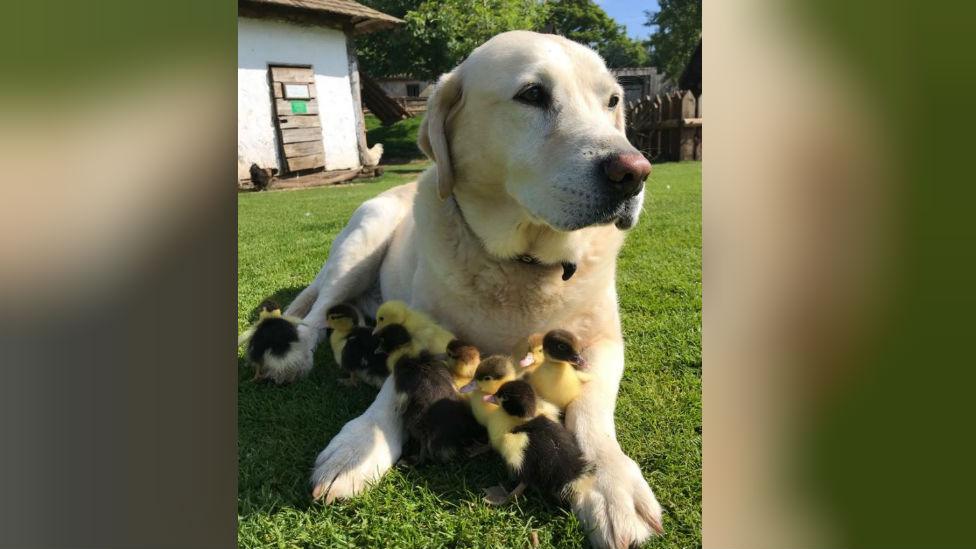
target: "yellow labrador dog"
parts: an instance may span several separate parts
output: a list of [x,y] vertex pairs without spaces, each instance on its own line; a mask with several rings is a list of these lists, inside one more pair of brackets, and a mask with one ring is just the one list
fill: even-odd
[[[394,188],[361,205],[334,243],[324,266],[312,284],[297,297],[286,313],[302,317],[312,326],[322,327],[327,308],[339,302],[355,302],[372,313],[383,300],[400,299],[430,314],[458,336],[477,345],[485,354],[508,352],[521,337],[559,327],[580,335],[595,378],[566,412],[566,424],[576,435],[587,458],[596,465],[595,483],[571,504],[597,547],[626,547],[661,532],[661,508],[636,463],[623,453],[615,437],[614,406],[625,359],[615,289],[615,262],[626,231],[635,224],[643,204],[643,184],[652,167],[625,138],[622,90],[596,52],[561,37],[518,31],[500,34],[476,49],[466,61],[438,81],[420,131],[419,146],[436,163],[414,183]],[[312,478],[313,496],[327,502],[356,495],[379,478],[397,461],[405,437],[394,407],[393,383],[389,379],[365,413],[344,426],[317,458]]]

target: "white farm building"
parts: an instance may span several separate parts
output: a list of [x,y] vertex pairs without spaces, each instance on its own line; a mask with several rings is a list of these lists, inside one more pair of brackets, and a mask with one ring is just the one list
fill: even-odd
[[396,26],[403,21],[350,0],[240,0],[238,4],[238,181],[250,180],[252,165],[283,175],[318,172],[357,173],[368,161],[358,67],[353,36]]

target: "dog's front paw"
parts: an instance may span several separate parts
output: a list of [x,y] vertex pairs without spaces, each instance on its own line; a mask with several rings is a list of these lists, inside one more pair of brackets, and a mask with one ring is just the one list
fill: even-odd
[[593,481],[576,496],[574,503],[574,510],[586,529],[591,543],[594,547],[621,549],[640,544],[654,534],[663,535],[661,507],[651,489],[643,477],[637,464],[621,452],[617,451],[612,456],[601,460],[596,466]]
[[314,499],[330,503],[338,499],[347,498],[357,495],[369,485],[379,480],[386,471],[390,469],[399,456],[402,446],[401,427],[389,421],[379,421],[367,410],[365,414],[347,423],[339,433],[317,457],[311,480],[313,488],[312,494]]

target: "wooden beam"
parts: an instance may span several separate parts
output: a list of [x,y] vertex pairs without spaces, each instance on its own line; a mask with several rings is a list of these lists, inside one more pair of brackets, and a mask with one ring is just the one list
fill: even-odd
[[293,172],[306,169],[310,169],[324,166],[324,154],[317,154],[308,156],[289,158],[287,160],[289,172]]
[[350,88],[352,96],[356,126],[356,136],[360,162],[360,166],[365,166],[366,162],[368,146],[366,136],[364,114],[361,93],[361,87],[358,66],[358,59],[354,42],[350,34],[346,33],[346,39],[347,57],[350,82]]
[[317,100],[296,100],[293,102],[304,102],[305,112],[293,112],[292,107],[292,101],[281,99],[276,99],[276,111],[279,116],[290,116],[313,115],[317,115],[318,111]]
[[311,68],[306,67],[302,68],[298,67],[271,67],[272,76],[272,80],[276,82],[299,83],[314,83],[314,74]]
[[354,179],[361,174],[360,169],[344,170],[328,171],[299,176],[292,178],[277,180],[272,190],[286,190],[331,185]]
[[316,116],[278,116],[278,124],[281,129],[320,127],[320,119]]
[[322,138],[322,132],[320,128],[316,127],[306,128],[284,129],[281,131],[282,143],[284,144],[313,141],[317,141],[321,142]]
[[309,155],[324,154],[323,144],[320,138],[319,140],[293,143],[283,145],[285,156],[290,159],[294,157],[309,156]]
[[654,125],[658,128],[665,129],[684,127],[702,127],[702,118],[678,118],[680,119],[663,120]]

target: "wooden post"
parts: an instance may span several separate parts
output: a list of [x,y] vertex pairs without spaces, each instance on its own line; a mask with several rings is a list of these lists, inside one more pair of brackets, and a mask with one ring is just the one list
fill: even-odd
[[[678,160],[684,161],[689,160],[693,160],[695,156],[695,139],[696,129],[693,127],[688,127],[681,123],[679,131],[680,146]],[[680,109],[682,120],[696,117],[696,101],[693,94],[690,90],[685,92],[681,98]]]
[[356,52],[355,44],[352,37],[352,29],[346,29],[346,40],[348,67],[355,119],[356,123],[356,135],[359,152],[360,166],[366,166],[368,146],[365,129],[365,122],[361,95],[360,80],[358,68],[358,60]]
[[[661,160],[671,160],[671,131],[660,124],[657,126],[661,128]],[[671,93],[666,93],[661,99],[661,119],[657,122],[664,122],[671,119]]]
[[652,116],[649,120],[649,127],[653,128],[652,143],[655,159],[662,158],[662,135],[660,129],[656,128],[661,119],[663,104],[661,96],[659,94],[655,96],[654,105],[654,110]]
[[669,135],[670,154],[669,158],[672,160],[680,160],[681,140],[681,130],[678,126],[682,113],[682,95],[680,91],[674,91],[671,96],[670,113],[668,119],[672,122],[670,126]]
[[[703,127],[699,126],[696,130],[695,147],[695,154],[694,156],[695,160],[702,161],[702,137]],[[702,119],[702,94],[697,97],[696,114],[697,118]]]

